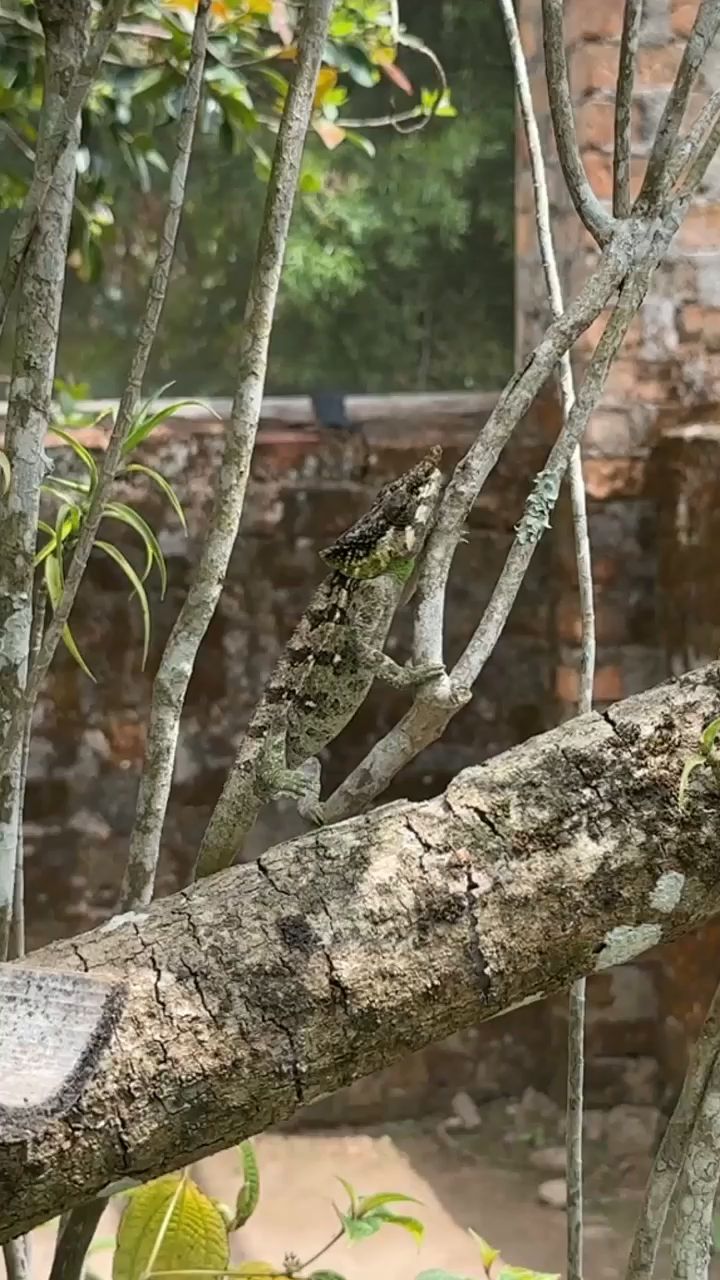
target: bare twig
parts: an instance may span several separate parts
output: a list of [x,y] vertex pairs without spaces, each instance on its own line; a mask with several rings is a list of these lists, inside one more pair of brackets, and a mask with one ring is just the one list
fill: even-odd
[[58,1233],[49,1280],[80,1280],[87,1251],[93,1239],[97,1226],[108,1203],[107,1199],[98,1197],[77,1206],[63,1217]]
[[707,138],[694,157],[691,157],[688,171],[680,188],[680,195],[692,195],[698,190],[704,178],[708,168],[715,156],[720,146],[720,111],[718,111],[715,121]]
[[652,208],[662,190],[673,147],[676,142],[695,78],[709,48],[720,29],[720,0],[700,0],[694,24],[687,41],[673,87],[670,92],[659,124],[649,158],[645,176],[638,200],[638,208]]
[[[24,875],[24,846],[23,825],[24,803],[32,728],[32,721],[29,717],[25,723],[18,802],[18,822],[13,914],[12,923],[12,953],[15,959],[24,957],[26,948],[25,922]],[[29,667],[36,658],[42,639],[45,619],[46,595],[44,579],[39,575],[35,585],[29,655]]]
[[694,1127],[709,1080],[716,1063],[720,1044],[720,986],[714,995],[690,1060],[680,1095],[655,1158],[635,1232],[626,1273],[626,1280],[651,1280],[666,1218],[679,1175],[682,1170]]
[[708,141],[720,117],[720,89],[716,89],[701,109],[687,134],[680,139],[668,161],[664,186],[664,191],[670,191],[688,165],[697,159],[703,148],[704,143]]
[[0,278],[0,334],[3,327],[9,301],[14,289],[22,263],[36,225],[39,212],[47,195],[58,161],[70,138],[78,117],[125,7],[125,0],[109,0],[103,9],[86,55],[71,84],[66,98],[57,105],[57,115],[47,147],[42,156],[38,156],[30,185],[11,233],[6,258]]
[[39,655],[30,673],[24,694],[15,714],[6,741],[0,753],[0,775],[4,769],[6,759],[22,731],[25,720],[30,717],[39,691],[53,657],[77,594],[121,459],[123,446],[139,405],[143,380],[156,334],[168,286],[176,239],[183,206],[185,188],[202,85],[210,11],[210,0],[200,0],[196,14],[189,65],[178,129],[176,154],[170,174],[168,204],[159,246],[148,289],[145,307],[127,381],[120,403],[93,497],[79,534],[72,559],[66,575],[63,593],[47,628]]
[[286,99],[274,154],[263,222],[247,301],[238,379],[207,537],[187,596],[171,634],[155,680],[145,759],[122,894],[124,908],[149,902],[152,897],[161,836],[170,789],[181,712],[196,654],[216,607],[241,518],[263,393],[271,328],[304,143],[312,111],[313,98],[333,0],[308,0],[300,23],[297,73]]
[[563,31],[563,0],[542,0],[543,34],[548,92],[554,133],[563,175],[578,216],[599,245],[606,245],[612,232],[613,220],[593,191],[581,160],[575,128],[569,83]]
[[629,216],[631,208],[630,181],[631,169],[631,117],[635,61],[638,47],[644,0],[625,0],[624,20],[621,40],[615,108],[614,160],[613,183],[613,211],[615,216],[624,218]]
[[707,1280],[712,1252],[712,1227],[715,1201],[720,1180],[720,1059],[717,1053],[684,1155],[682,1173],[676,1193],[671,1251],[673,1280]]

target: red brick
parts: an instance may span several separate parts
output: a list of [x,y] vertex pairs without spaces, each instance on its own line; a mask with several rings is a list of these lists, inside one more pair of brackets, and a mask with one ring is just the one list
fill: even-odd
[[521,40],[526,59],[532,58],[539,52],[541,45],[541,22],[539,9],[534,12],[524,9],[521,13],[519,21]]
[[645,479],[645,465],[641,459],[617,458],[607,458],[601,459],[589,458],[584,461],[583,469],[588,497],[603,500],[619,497],[639,496],[642,492]]
[[681,248],[691,250],[712,250],[720,248],[720,204],[708,204],[700,206],[696,205],[691,207],[680,228],[678,234],[677,241]]
[[589,0],[569,0],[565,7],[565,38],[568,45],[584,40],[593,41],[611,39],[619,40],[622,30],[624,7],[624,0],[599,0],[595,3],[589,3]]
[[697,304],[690,304],[681,308],[678,318],[678,328],[681,339],[686,340],[697,339],[702,333],[706,309]]
[[672,85],[683,50],[682,43],[677,41],[670,44],[654,47],[641,47],[638,51],[636,62],[636,86],[644,88],[658,88]]
[[698,6],[696,0],[688,3],[688,0],[671,0],[671,20],[672,30],[675,35],[685,36],[689,34],[695,20]]
[[[608,645],[617,645],[627,642],[627,622],[625,612],[599,600],[596,595],[595,604],[595,626],[597,643]],[[579,645],[582,640],[582,625],[577,594],[563,596],[558,605],[555,614],[555,620],[558,638],[562,641],[574,645]]]
[[576,669],[563,665],[556,668],[555,683],[556,696],[563,702],[577,704],[579,695],[579,673]]
[[571,89],[574,97],[581,98],[595,91],[615,92],[618,66],[618,46],[607,44],[582,44],[570,53],[569,61]]
[[623,696],[623,686],[622,671],[618,665],[607,665],[602,667],[598,667],[595,674],[594,689],[594,700],[600,702],[612,702],[621,700]]

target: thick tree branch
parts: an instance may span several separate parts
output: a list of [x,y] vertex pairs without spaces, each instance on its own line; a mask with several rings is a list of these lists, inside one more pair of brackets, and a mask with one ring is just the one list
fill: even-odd
[[564,42],[563,19],[563,0],[542,0],[543,36],[548,94],[554,134],[563,175],[576,211],[585,226],[599,245],[603,246],[609,241],[613,228],[613,220],[593,191],[581,160],[575,127]]
[[304,145],[311,116],[314,95],[332,7],[332,0],[307,0],[298,37],[298,70],[285,102],[274,154],[262,227],[248,293],[237,384],[207,535],[188,593],[164,651],[154,685],[144,766],[121,899],[124,908],[148,903],[153,895],[160,843],[171,784],[181,714],[196,655],[217,606],[240,523],[261,408],[274,313]]
[[718,910],[717,793],[701,778],[694,783],[687,813],[677,806],[679,774],[706,721],[720,710],[720,669],[715,665],[555,730],[456,778],[443,795],[421,804],[396,803],[362,818],[290,841],[254,863],[232,869],[140,911],[121,916],[89,934],[34,952],[33,967],[127,975],[126,1005],[95,1076],[66,1115],[49,1120],[37,1142],[0,1141],[0,1241],[128,1178],[141,1180],[219,1149],[292,1113],[301,1105],[452,1031],[569,985],[578,976],[619,963],[700,923]]

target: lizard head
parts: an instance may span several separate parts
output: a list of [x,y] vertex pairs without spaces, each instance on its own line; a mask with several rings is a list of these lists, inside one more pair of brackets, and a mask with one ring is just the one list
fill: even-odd
[[442,486],[442,475],[438,466],[442,453],[440,446],[434,446],[422,460],[400,477],[385,484],[378,493],[369,511],[336,540],[331,546],[320,552],[321,557],[330,568],[354,579],[374,578],[386,573],[393,573],[402,580],[409,577],[436,514]]

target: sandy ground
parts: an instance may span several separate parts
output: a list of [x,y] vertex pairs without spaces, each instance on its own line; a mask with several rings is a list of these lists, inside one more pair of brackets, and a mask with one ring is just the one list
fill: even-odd
[[[502,1249],[506,1261],[548,1271],[564,1272],[565,1213],[539,1204],[536,1191],[542,1176],[518,1159],[515,1168],[486,1156],[446,1147],[431,1126],[401,1125],[388,1132],[363,1133],[349,1132],[262,1135],[256,1142],[263,1186],[259,1208],[246,1227],[234,1237],[233,1260],[263,1259],[280,1263],[288,1250],[307,1260],[330,1238],[337,1226],[332,1204],[344,1200],[337,1176],[347,1177],[360,1193],[395,1190],[417,1197],[421,1204],[414,1210],[426,1225],[425,1241],[420,1247],[401,1229],[388,1227],[371,1240],[351,1245],[340,1243],[317,1264],[335,1269],[348,1280],[413,1280],[425,1268],[442,1267],[466,1277],[478,1276],[476,1249],[466,1230],[471,1227]],[[622,1273],[639,1193],[627,1191],[609,1205],[588,1204],[586,1238],[586,1280],[616,1280]],[[237,1154],[231,1151],[199,1164],[194,1173],[207,1193],[231,1202],[239,1181]],[[46,1280],[52,1253],[54,1228],[42,1227],[32,1236],[32,1280]],[[111,1249],[96,1248],[89,1259],[89,1270],[102,1280],[111,1276]],[[96,1239],[112,1237],[119,1207],[111,1204],[100,1225]]]

